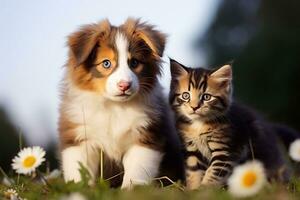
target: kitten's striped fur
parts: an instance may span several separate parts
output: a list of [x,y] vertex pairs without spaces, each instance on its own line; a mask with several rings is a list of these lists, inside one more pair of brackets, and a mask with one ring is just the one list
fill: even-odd
[[[216,70],[209,70],[201,68],[188,68],[179,63],[171,59],[171,69],[172,77],[170,95],[170,102],[175,112],[176,120],[176,124],[184,145],[186,173],[186,184],[189,189],[195,189],[202,185],[225,185],[228,177],[231,173],[234,166],[239,163],[243,162],[254,157],[261,160],[268,169],[267,173],[269,178],[279,178],[279,170],[284,163],[277,145],[276,139],[268,125],[260,119],[251,111],[246,108],[232,102],[232,70],[230,65],[226,65]],[[268,148],[266,151],[263,147]]]

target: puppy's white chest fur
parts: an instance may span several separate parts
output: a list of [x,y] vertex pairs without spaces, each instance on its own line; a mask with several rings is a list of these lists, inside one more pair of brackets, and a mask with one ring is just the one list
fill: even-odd
[[100,96],[90,93],[81,91],[80,94],[74,96],[69,104],[68,113],[73,123],[80,124],[76,129],[76,140],[87,140],[89,144],[96,148],[100,148],[111,158],[119,162],[125,151],[129,148],[131,144],[139,138],[139,134],[138,129],[147,126],[149,119],[143,108],[143,106],[136,103],[134,104],[109,102],[105,100]]

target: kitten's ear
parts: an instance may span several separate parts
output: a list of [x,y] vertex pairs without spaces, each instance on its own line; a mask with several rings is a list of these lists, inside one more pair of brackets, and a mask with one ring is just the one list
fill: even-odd
[[226,87],[230,88],[231,87],[232,77],[232,66],[230,65],[225,65],[214,71],[210,74],[210,77],[213,81],[218,83],[219,87]]
[[109,35],[111,26],[108,20],[104,20],[96,24],[86,25],[81,27],[79,31],[72,33],[68,38],[68,45],[70,49],[70,53],[74,60],[75,65],[78,66],[84,62],[88,57],[89,56],[99,40],[99,39],[107,37]]
[[187,68],[175,60],[170,58],[170,69],[172,78],[176,78],[175,79],[181,76],[185,76],[188,75],[188,71]]
[[128,18],[124,24],[122,26],[126,31],[126,32],[135,36],[139,38],[145,42],[149,47],[152,51],[155,56],[158,56],[162,58],[165,47],[166,39],[166,35],[154,28],[156,27],[148,24],[149,23],[144,22],[140,22],[140,19]]

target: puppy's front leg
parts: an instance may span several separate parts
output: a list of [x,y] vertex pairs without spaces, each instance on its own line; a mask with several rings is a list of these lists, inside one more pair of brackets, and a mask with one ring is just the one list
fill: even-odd
[[163,154],[160,152],[156,150],[151,149],[151,148],[139,145],[133,145],[125,154],[123,158],[123,164],[125,172],[124,174],[123,181],[121,188],[129,188],[133,185],[142,184],[146,184],[150,183],[151,180],[158,175],[159,168],[162,158]]
[[64,178],[66,182],[71,181],[77,182],[81,181],[81,176],[79,171],[80,167],[79,163],[83,163],[81,164],[88,170],[90,174],[92,179],[91,181],[93,182],[97,174],[98,170],[99,160],[99,156],[98,149],[94,148],[93,147],[89,142],[82,142],[81,144],[67,147],[62,152],[62,167]]

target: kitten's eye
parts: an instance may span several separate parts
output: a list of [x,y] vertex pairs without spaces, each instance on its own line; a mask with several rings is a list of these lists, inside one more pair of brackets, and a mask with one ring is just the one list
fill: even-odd
[[107,69],[111,67],[111,61],[107,59],[106,59],[102,61],[102,66]]
[[139,61],[137,59],[133,58],[129,61],[129,65],[131,68],[135,68],[139,65]]
[[177,98],[177,102],[180,104],[184,103],[185,101],[180,98]]
[[187,100],[191,99],[190,98],[190,94],[187,92],[183,92],[182,95],[182,99]]
[[206,93],[202,95],[202,100],[207,101],[209,101],[211,99],[211,95],[210,94],[206,94]]

